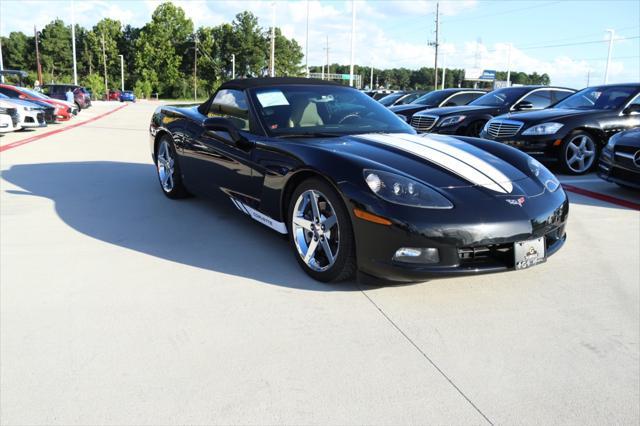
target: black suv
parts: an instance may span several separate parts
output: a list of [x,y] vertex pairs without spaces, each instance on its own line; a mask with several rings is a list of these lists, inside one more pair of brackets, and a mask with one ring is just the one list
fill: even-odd
[[573,94],[575,90],[561,87],[541,86],[520,86],[497,89],[473,101],[469,105],[457,107],[448,107],[426,110],[414,115],[410,124],[419,132],[428,132],[446,134],[466,135],[477,137],[480,133],[486,122],[495,116],[511,112],[515,113],[546,108]]
[[413,115],[418,112],[426,109],[447,106],[460,106],[465,105],[487,93],[480,89],[450,88],[452,89],[435,90],[425,94],[408,104],[393,106],[388,109],[410,122]]
[[563,170],[570,174],[582,174],[587,172],[597,163],[598,153],[612,135],[620,131],[640,126],[640,83],[606,85],[586,88],[568,97],[551,108],[540,111],[517,114],[509,114],[497,117],[488,122],[480,136],[514,146],[544,161],[558,161]]

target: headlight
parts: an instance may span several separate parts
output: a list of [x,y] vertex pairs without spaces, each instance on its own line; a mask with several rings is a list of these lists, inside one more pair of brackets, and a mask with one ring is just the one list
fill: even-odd
[[421,208],[442,209],[449,209],[453,208],[453,204],[436,190],[418,182],[408,178],[388,172],[373,170],[364,170],[364,177],[367,184],[372,191],[381,198],[391,203]]
[[449,126],[457,124],[463,121],[466,117],[467,116],[461,115],[455,115],[457,116],[452,116],[444,118],[439,124],[438,122],[438,126],[441,127]]
[[549,135],[554,134],[562,128],[564,124],[552,122],[547,122],[549,123],[544,123],[531,127],[523,132],[522,135]]
[[484,126],[482,132],[487,133],[488,133],[489,125],[491,122],[491,120],[489,120]]
[[560,184],[559,180],[544,166],[539,162],[533,158],[529,158],[529,167],[532,173],[545,187],[545,188],[551,192],[555,192],[558,188]]
[[398,117],[405,122],[408,122],[408,117],[404,115],[400,114],[396,114],[397,118]]
[[606,145],[606,148],[609,150],[613,151],[614,149],[615,142],[619,136],[621,134],[619,133],[616,134],[610,137]]
[[7,114],[7,108],[1,107],[0,108],[0,113],[5,114]]

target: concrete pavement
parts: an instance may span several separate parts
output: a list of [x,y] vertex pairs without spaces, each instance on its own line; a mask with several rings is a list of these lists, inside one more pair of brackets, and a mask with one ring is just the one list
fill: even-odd
[[[96,121],[0,153],[0,422],[7,425],[168,424],[637,424],[640,417],[639,335],[640,331],[640,212],[573,194],[566,246],[545,264],[526,271],[433,281],[403,286],[369,287],[353,282],[335,286],[313,282],[299,269],[285,240],[239,213],[227,199],[170,201],[161,194],[147,147],[148,119],[157,103],[139,102]],[[637,194],[594,181],[595,188],[638,202]],[[104,103],[91,112],[95,115],[120,105]]]

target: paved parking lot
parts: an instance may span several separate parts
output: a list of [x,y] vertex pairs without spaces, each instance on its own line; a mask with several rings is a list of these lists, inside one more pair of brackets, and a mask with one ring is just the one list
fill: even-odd
[[[53,126],[26,134],[15,133],[0,137],[0,286],[0,421],[5,425],[174,424],[638,424],[640,417],[640,297],[640,211],[572,192],[567,244],[545,264],[522,272],[440,280],[401,286],[372,287],[352,282],[337,286],[315,283],[299,269],[285,240],[236,211],[231,202],[196,199],[170,201],[161,194],[147,147],[147,122],[156,103],[139,102],[83,125],[8,149],[1,147],[53,130]],[[591,176],[562,179],[570,186],[640,204],[638,195]],[[82,112],[70,125],[113,111],[119,103],[96,103],[93,109]]]

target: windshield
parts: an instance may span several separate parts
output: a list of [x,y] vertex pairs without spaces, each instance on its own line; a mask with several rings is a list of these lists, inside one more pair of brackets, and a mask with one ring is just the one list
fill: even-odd
[[511,105],[530,90],[526,88],[504,88],[495,90],[484,95],[469,103],[469,105],[482,106],[493,106],[498,107]]
[[444,99],[453,93],[449,92],[439,91],[432,91],[414,100],[411,104],[428,105],[432,105],[436,106],[440,104]]
[[401,97],[405,95],[403,94],[395,93],[397,94],[391,94],[384,97],[379,100],[380,103],[385,106],[390,106],[397,100]]
[[48,99],[50,98],[38,92],[22,87],[21,86],[18,90],[37,98],[44,99]]
[[554,108],[569,109],[592,110],[604,110],[617,109],[623,106],[627,100],[638,92],[638,88],[630,86],[606,86],[604,87],[593,87],[584,89],[566,98],[554,106]]
[[388,133],[416,133],[411,127],[385,107],[362,92],[348,87],[323,85],[284,85],[278,87],[258,88],[251,91],[257,111],[257,115],[268,132],[275,136],[337,136],[350,134],[383,132]]

